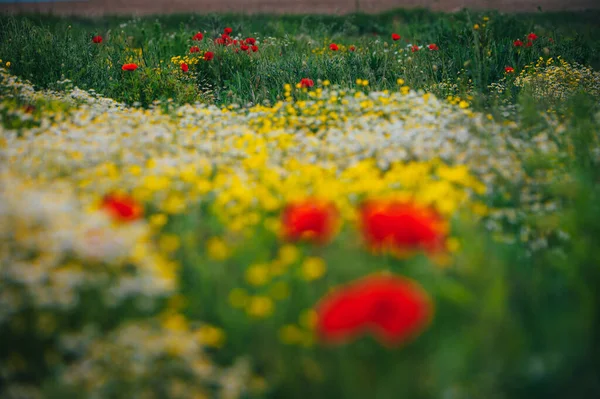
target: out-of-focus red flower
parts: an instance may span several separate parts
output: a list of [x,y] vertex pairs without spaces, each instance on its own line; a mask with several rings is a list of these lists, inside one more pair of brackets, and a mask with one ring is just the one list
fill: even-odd
[[527,39],[531,41],[533,41],[537,39],[539,37],[534,33],[530,33],[529,35],[528,33]]
[[360,217],[363,236],[370,248],[374,250],[389,250],[394,253],[404,254],[422,250],[429,252],[438,252],[444,248],[447,230],[445,222],[434,209],[412,202],[380,200],[365,202],[360,209]]
[[526,47],[532,47],[533,45],[533,41],[529,40],[528,40],[526,44]]
[[352,45],[348,47],[348,50],[352,52],[354,52],[356,49],[357,48],[353,45]]
[[505,73],[514,73],[514,68],[510,66],[506,66],[505,69]]
[[321,341],[330,344],[343,343],[366,333],[370,333],[383,344],[389,346],[396,346],[415,336],[428,325],[433,315],[433,307],[431,299],[421,286],[411,280],[401,277],[390,275],[373,275],[362,278],[336,290],[321,299],[316,308],[317,314],[316,330]]
[[226,40],[221,37],[214,39],[214,43],[218,45],[224,45]]
[[305,240],[322,244],[328,242],[333,236],[339,216],[337,210],[333,204],[329,202],[316,199],[308,199],[303,201],[291,203],[286,206],[282,213],[282,218],[283,234],[285,239],[291,241]]
[[329,45],[329,49],[333,51],[338,51],[339,49],[338,45],[336,43],[332,43]]
[[257,52],[259,48],[258,47],[257,45],[252,45],[251,48],[252,52]]
[[514,47],[523,47],[524,43],[520,40],[518,39],[513,42]]
[[250,47],[246,44],[242,44],[240,47],[241,50],[244,51],[248,51]]
[[245,39],[245,42],[250,45],[255,45],[256,43],[256,39],[254,38],[250,37]]
[[224,34],[226,35],[230,35],[232,32],[232,28],[228,27],[224,28]]
[[143,214],[143,207],[134,199],[126,195],[118,194],[109,194],[104,197],[102,203],[101,207],[111,215],[116,220],[124,222],[129,222],[141,218]]
[[550,43],[554,43],[554,40],[552,38],[548,38],[548,39]]
[[123,64],[122,69],[124,71],[134,71],[138,68],[137,64],[133,63]]
[[233,44],[236,45],[238,44],[238,40],[233,40]]
[[190,48],[190,53],[196,53],[200,52],[200,48],[197,46],[193,46],[191,47]]
[[429,49],[429,50],[433,51],[437,51],[439,50],[439,46],[438,48],[437,44],[432,43],[427,46]]
[[209,61],[213,59],[214,57],[214,53],[209,51],[204,53],[204,60]]
[[412,45],[411,48],[411,52],[414,52],[412,53],[419,51],[419,46],[417,45]]
[[312,79],[306,78],[302,78],[300,82],[301,87],[303,88],[307,88],[312,87],[314,86],[314,82]]
[[401,39],[401,36],[400,35],[396,33],[392,33],[391,38],[393,39],[391,40],[397,41]]
[[188,72],[189,68],[189,67],[186,63],[182,63],[181,66],[181,70],[184,72]]
[[193,36],[193,40],[200,41],[202,41],[204,36],[203,33],[199,32],[197,33]]
[[97,35],[92,38],[92,42],[98,44],[102,43],[103,39],[102,37],[103,36]]

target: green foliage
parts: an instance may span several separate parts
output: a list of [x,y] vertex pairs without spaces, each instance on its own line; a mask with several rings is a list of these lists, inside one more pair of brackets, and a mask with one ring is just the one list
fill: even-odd
[[[504,67],[510,65],[518,72],[526,65],[542,56],[561,56],[569,62],[597,65],[600,57],[596,44],[600,33],[593,20],[597,13],[547,15],[508,15],[488,13],[489,21],[483,21],[483,15],[466,11],[454,14],[437,14],[422,10],[406,11],[399,10],[374,16],[355,14],[343,17],[329,16],[258,16],[226,15],[176,15],[129,20],[122,18],[96,19],[64,19],[47,16],[0,16],[0,58],[11,63],[12,72],[42,87],[49,87],[59,80],[68,79],[81,88],[92,88],[101,94],[130,104],[138,102],[145,106],[170,97],[177,104],[214,101],[218,104],[274,102],[282,98],[284,83],[296,84],[301,78],[326,79],[343,87],[352,87],[356,79],[369,79],[370,89],[393,89],[397,78],[403,78],[410,87],[436,91],[435,86],[459,75],[470,83],[479,96],[478,105],[492,107],[485,99],[489,94],[488,86],[504,77]],[[216,67],[198,69],[195,83],[174,72],[169,58],[187,54],[192,43],[191,36],[198,31],[206,31],[206,39],[200,44],[203,50],[217,51]],[[261,42],[257,54],[233,53],[232,48],[218,49],[212,43],[225,26],[231,26],[237,35],[257,37]],[[132,54],[132,49],[141,49],[143,57],[138,80],[125,78],[119,68]],[[311,52],[331,42],[357,46],[357,53],[342,52],[315,57]],[[519,38],[524,41],[530,31],[541,36],[531,48],[515,49],[511,42]],[[441,50],[433,53],[426,49],[411,54],[408,43],[424,46],[435,42]],[[100,33],[104,38],[103,45],[93,45],[90,37]],[[390,35],[394,31],[404,38],[399,42],[391,42]],[[472,29],[476,23],[482,27],[478,30]],[[465,94],[459,89],[454,95]],[[571,28],[577,24],[577,33]]]

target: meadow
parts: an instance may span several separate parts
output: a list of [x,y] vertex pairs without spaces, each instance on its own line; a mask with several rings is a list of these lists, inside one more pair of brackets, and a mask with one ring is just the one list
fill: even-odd
[[600,396],[600,28],[600,12],[515,14],[461,12],[452,14],[400,10],[379,15],[309,16],[178,15],[137,18],[85,19],[30,15],[0,17],[0,399],[49,398],[445,398],[592,398]]

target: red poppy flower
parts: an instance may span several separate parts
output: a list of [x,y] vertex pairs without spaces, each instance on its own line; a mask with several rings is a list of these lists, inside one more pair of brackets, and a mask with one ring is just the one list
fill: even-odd
[[257,47],[259,46],[253,45],[251,47],[252,52],[257,52],[259,48]]
[[193,36],[193,40],[199,41],[203,40],[203,33],[199,32],[197,33]]
[[339,49],[338,45],[334,43],[331,43],[329,46],[330,50],[334,51],[338,51]]
[[393,39],[391,40],[397,41],[401,39],[401,36],[400,35],[396,33],[392,33],[391,38]]
[[413,53],[419,51],[419,46],[417,45],[413,45],[412,47],[411,45],[411,50]]
[[134,71],[139,67],[134,63],[123,64],[122,69],[124,71]]
[[214,43],[218,45],[223,45],[225,44],[225,40],[223,38],[219,37],[214,40]]
[[102,36],[98,35],[92,38],[92,42],[98,44],[102,43],[103,39]]
[[352,52],[353,52],[357,49],[356,48],[354,45],[350,45],[352,46],[349,46],[348,50]]
[[214,57],[214,53],[209,51],[209,52],[204,53],[204,60],[209,61],[213,59]]
[[363,236],[370,247],[375,250],[390,250],[398,254],[410,253],[414,251],[423,250],[430,252],[435,252],[444,248],[446,233],[446,226],[444,220],[431,208],[411,202],[387,201],[373,201],[363,204],[360,210],[360,216]]
[[334,205],[329,202],[312,199],[288,204],[283,211],[282,216],[282,224],[285,239],[291,241],[306,240],[315,243],[326,243],[332,238],[338,218],[338,213]]
[[226,35],[230,35],[232,32],[232,28],[228,27],[224,28],[224,34]]
[[534,33],[530,33],[529,35],[528,33],[527,39],[531,41],[533,41],[537,39],[539,37]]
[[514,73],[514,68],[510,66],[506,66],[505,68],[505,72],[508,73]]
[[200,48],[197,46],[193,46],[191,47],[190,48],[190,53],[196,53],[200,52]]
[[103,198],[101,207],[106,211],[116,220],[127,222],[141,218],[143,213],[143,206],[137,202],[132,198],[126,195],[114,194],[109,194]]
[[302,80],[301,78],[300,84],[302,88],[306,88],[313,87],[314,85],[314,81],[311,79],[307,78],[303,78]]
[[247,51],[249,50],[249,46],[246,44],[242,44],[240,47],[241,50],[243,51]]
[[430,321],[433,315],[433,306],[430,298],[420,285],[408,279],[391,275],[372,275],[358,280],[334,291],[323,298],[317,306],[317,319],[316,328],[318,336],[323,342],[333,344],[350,340],[365,333],[371,333],[382,343],[389,346],[394,346],[400,344],[413,337],[424,329]]
[[436,43],[435,45],[434,43],[433,45],[433,43],[428,45],[429,50],[434,51],[438,51],[439,49],[439,48]]
[[520,40],[518,39],[513,42],[514,47],[521,47],[525,44]]
[[189,67],[186,63],[182,63],[181,66],[181,70],[184,72],[188,72],[189,68]]
[[256,43],[256,39],[254,38],[250,37],[245,39],[245,42],[250,45],[255,45]]
[[533,45],[533,41],[529,40],[526,45],[526,47],[532,47]]

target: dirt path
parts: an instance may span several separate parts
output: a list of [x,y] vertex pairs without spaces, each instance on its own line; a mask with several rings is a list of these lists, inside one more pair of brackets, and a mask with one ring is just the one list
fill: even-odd
[[0,12],[39,12],[44,13],[88,15],[123,14],[134,14],[138,15],[195,12],[201,13],[216,12],[271,13],[327,13],[342,14],[356,11],[375,12],[404,7],[408,8],[421,7],[444,11],[455,11],[465,7],[473,9],[494,9],[510,12],[519,12],[536,11],[540,5],[544,11],[600,9],[600,0],[443,0],[122,0],[52,1],[22,3],[21,0],[12,0],[20,3],[0,2]]

